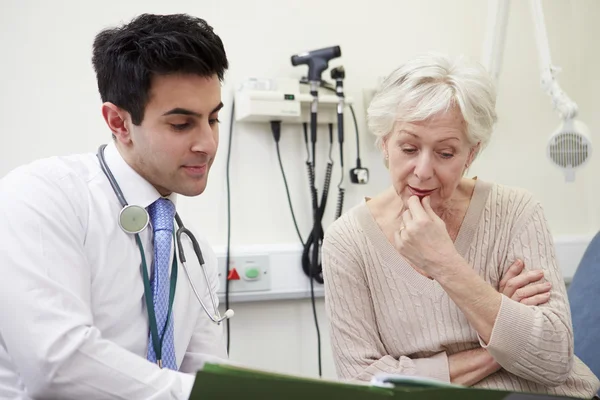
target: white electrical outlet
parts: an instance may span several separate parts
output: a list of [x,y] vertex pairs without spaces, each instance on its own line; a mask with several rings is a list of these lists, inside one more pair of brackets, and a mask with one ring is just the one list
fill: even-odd
[[[257,291],[267,291],[271,289],[271,278],[269,262],[269,256],[264,254],[256,254],[258,255],[230,256],[229,289],[229,293]],[[220,283],[218,294],[225,293],[227,280],[226,269],[226,256],[217,256],[218,264],[218,275]]]

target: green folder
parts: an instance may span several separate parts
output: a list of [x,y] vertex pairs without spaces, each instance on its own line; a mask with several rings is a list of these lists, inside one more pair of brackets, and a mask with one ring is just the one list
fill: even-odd
[[207,364],[197,374],[190,400],[232,399],[291,400],[335,400],[339,399],[350,400],[404,399],[411,400],[477,400],[481,399],[492,400],[507,400],[568,399],[565,397],[511,392],[471,388],[424,379],[396,376],[387,376],[380,384],[362,383],[355,383],[299,377],[244,368],[223,364]]

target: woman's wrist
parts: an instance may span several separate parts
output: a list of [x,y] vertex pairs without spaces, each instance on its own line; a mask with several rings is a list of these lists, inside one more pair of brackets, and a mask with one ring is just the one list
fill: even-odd
[[450,281],[454,278],[460,276],[464,276],[464,272],[467,270],[472,270],[468,264],[461,255],[457,253],[449,257],[447,257],[439,262],[437,268],[432,268],[431,274],[432,278],[442,284]]
[[452,383],[467,386],[471,386],[477,383],[498,371],[500,367],[486,349],[480,347],[474,349],[468,350],[450,355],[448,359],[450,378]]
[[485,350],[486,358],[486,370],[491,374],[501,369],[501,366],[487,350],[488,349],[483,349]]

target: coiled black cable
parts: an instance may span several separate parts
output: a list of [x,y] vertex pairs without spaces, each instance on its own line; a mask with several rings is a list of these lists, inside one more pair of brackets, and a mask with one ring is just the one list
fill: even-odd
[[343,210],[343,206],[345,194],[345,188],[341,187],[338,184],[338,195],[337,204],[336,208],[335,219],[338,219],[341,215]]
[[343,120],[342,115],[338,114],[338,139],[340,158],[340,180],[337,186],[338,188],[338,196],[335,217],[336,221],[340,217],[343,211],[343,206],[345,194],[345,190],[342,186],[344,178],[343,138],[342,134],[343,132]]
[[324,231],[322,223],[323,218],[326,208],[333,168],[333,161],[331,157],[331,150],[333,142],[333,125],[329,123],[330,133],[330,143],[329,160],[327,164],[320,204],[316,202],[318,195],[314,182],[314,171],[312,168],[312,164],[308,167],[309,181],[311,188],[313,207],[313,228],[304,244],[303,252],[301,262],[304,273],[309,277],[322,284],[324,283],[322,272],[322,266],[320,258],[320,250],[324,235]]

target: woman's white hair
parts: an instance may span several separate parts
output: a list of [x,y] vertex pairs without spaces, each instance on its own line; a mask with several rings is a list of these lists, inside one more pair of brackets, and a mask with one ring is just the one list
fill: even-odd
[[409,61],[395,70],[385,79],[372,99],[367,111],[368,129],[377,137],[376,144],[382,149],[383,140],[393,129],[396,122],[411,122],[424,121],[438,114],[446,112],[454,106],[458,106],[467,125],[466,135],[472,145],[479,145],[478,153],[488,144],[497,116],[495,109],[496,99],[496,90],[492,79],[482,65],[467,61],[463,56],[454,58],[439,53],[429,53]]

